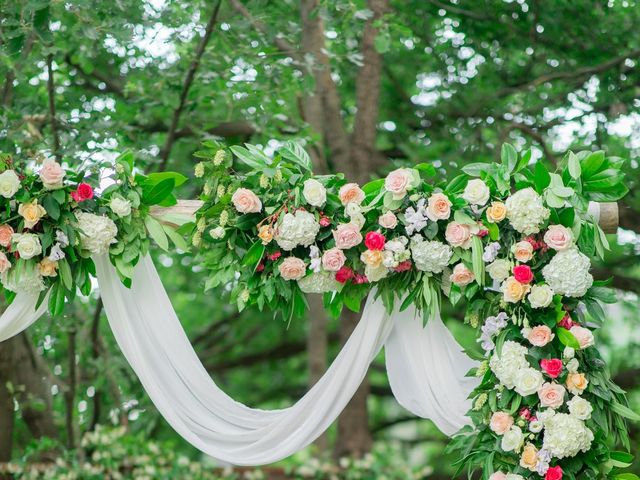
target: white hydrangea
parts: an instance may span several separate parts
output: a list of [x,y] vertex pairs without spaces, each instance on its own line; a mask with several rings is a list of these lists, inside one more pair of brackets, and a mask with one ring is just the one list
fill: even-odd
[[1,279],[2,283],[7,290],[17,293],[23,292],[30,294],[37,294],[46,288],[39,270],[33,262],[19,261],[14,268],[2,274]]
[[545,427],[543,443],[543,448],[549,451],[553,457],[560,459],[568,457],[573,457],[580,452],[585,452],[589,450],[594,437],[593,433],[588,429],[583,421],[568,414],[558,413],[548,419],[545,423]]
[[507,211],[507,217],[514,229],[521,233],[528,235],[540,232],[540,227],[548,218],[551,212],[544,205],[541,196],[536,193],[531,187],[518,191],[509,197],[505,203]]
[[575,247],[567,250],[558,252],[552,259],[543,269],[542,273],[545,280],[554,293],[570,297],[582,297],[593,284],[593,276],[588,272],[591,266],[589,258],[580,252]]
[[313,214],[303,210],[297,210],[294,214],[286,213],[283,218],[281,223],[277,228],[275,239],[279,246],[284,250],[289,251],[293,250],[296,246],[301,245],[306,247],[312,244],[315,240],[320,227]]
[[529,368],[529,364],[525,357],[528,351],[527,348],[514,341],[506,341],[503,345],[500,357],[495,353],[491,358],[489,364],[491,369],[503,385],[510,389],[515,386],[516,376],[521,369]]
[[434,273],[441,273],[447,267],[452,256],[453,252],[450,246],[438,241],[428,241],[419,236],[414,236],[411,241],[411,251],[413,260],[417,269],[422,271]]
[[85,212],[77,212],[76,215],[82,248],[94,254],[103,254],[108,252],[110,245],[116,242],[116,236],[118,232],[116,225],[111,219],[105,216],[100,216]]
[[324,271],[316,273],[312,273],[298,280],[297,281],[300,288],[304,293],[324,293],[339,290],[340,284],[335,279],[335,275],[330,272]]

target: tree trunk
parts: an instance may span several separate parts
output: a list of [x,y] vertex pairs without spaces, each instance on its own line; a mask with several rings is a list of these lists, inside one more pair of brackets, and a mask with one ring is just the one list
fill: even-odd
[[[307,296],[310,308],[309,313],[309,323],[307,337],[309,387],[312,387],[323,375],[326,371],[327,367],[327,348],[328,344],[327,327],[328,319],[323,307],[322,295],[316,294],[312,294]],[[328,437],[325,432],[314,443],[320,452],[328,450]]]
[[11,354],[11,347],[10,340],[0,343],[0,462],[7,462],[11,460],[13,428],[14,424],[14,407],[12,397],[7,387],[9,381],[9,377],[8,373],[12,371]]

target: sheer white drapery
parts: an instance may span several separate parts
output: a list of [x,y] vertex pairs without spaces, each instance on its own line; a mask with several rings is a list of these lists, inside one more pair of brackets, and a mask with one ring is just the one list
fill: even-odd
[[[151,259],[147,256],[136,266],[131,290],[122,285],[107,255],[94,258],[102,297],[109,322],[119,346],[155,405],[170,425],[184,438],[197,448],[217,459],[237,465],[261,465],[283,459],[308,445],[326,430],[337,417],[358,388],[370,364],[382,347],[386,345],[386,364],[392,390],[400,404],[416,415],[433,420],[444,433],[451,435],[469,421],[465,414],[470,405],[467,397],[476,384],[476,379],[464,376],[474,364],[466,355],[437,316],[425,326],[414,308],[388,315],[381,301],[369,295],[359,324],[324,376],[297,402],[289,408],[268,411],[250,408],[230,398],[213,381],[199,360],[178,319]],[[35,299],[20,294],[0,318],[0,339],[6,339],[27,327],[46,310],[46,302],[35,312]]]

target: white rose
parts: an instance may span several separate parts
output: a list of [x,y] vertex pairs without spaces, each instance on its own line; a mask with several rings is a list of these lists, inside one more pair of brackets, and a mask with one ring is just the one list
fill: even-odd
[[506,475],[505,480],[525,480],[523,479],[525,478],[518,474],[514,474],[510,473]]
[[590,419],[593,411],[593,408],[590,402],[579,396],[574,396],[571,400],[567,402],[570,414],[575,417],[581,420],[586,420]]
[[345,207],[345,214],[350,217],[352,217],[361,214],[362,209],[360,205],[354,202],[349,202]]
[[579,368],[579,363],[577,359],[576,358],[572,358],[566,365],[567,371],[570,373],[577,373]]
[[486,270],[489,274],[492,279],[500,282],[504,280],[510,276],[511,266],[512,268],[512,263],[505,259],[497,259],[486,267]]
[[381,264],[380,266],[374,267],[367,265],[365,268],[365,275],[370,282],[375,282],[380,280],[384,278],[388,275],[389,271],[385,266]]
[[513,426],[510,430],[503,435],[501,442],[501,446],[502,450],[506,452],[515,451],[515,452],[519,451],[522,446],[524,442],[524,436],[522,431],[518,426]]
[[308,204],[317,207],[321,207],[325,204],[326,200],[326,190],[324,186],[318,181],[314,179],[307,179],[303,185],[303,195],[305,199]]
[[0,195],[6,198],[12,198],[20,188],[20,181],[16,173],[12,170],[7,170],[0,175]]
[[543,428],[543,423],[539,420],[534,420],[529,423],[529,430],[533,433],[539,433]]
[[532,308],[544,308],[550,305],[553,299],[553,292],[549,286],[545,285],[534,285],[531,290],[527,298]]
[[26,260],[34,257],[42,253],[42,247],[38,235],[28,233],[26,234],[13,234],[12,239],[21,258]]
[[570,359],[574,358],[575,354],[575,349],[574,349],[570,347],[565,347],[564,351],[563,352],[563,357],[566,359]]
[[363,228],[366,222],[366,220],[363,214],[359,213],[350,216],[351,223],[352,223],[358,226],[359,228]]
[[515,391],[522,396],[527,396],[536,393],[543,383],[544,380],[541,372],[533,368],[524,368],[517,373],[515,377]]
[[467,184],[463,193],[463,199],[467,201],[469,204],[476,205],[485,205],[488,201],[490,197],[490,191],[487,185],[482,180],[478,179],[471,179]]
[[118,195],[113,195],[110,200],[109,206],[113,213],[120,217],[125,217],[131,215],[131,202],[125,199]]

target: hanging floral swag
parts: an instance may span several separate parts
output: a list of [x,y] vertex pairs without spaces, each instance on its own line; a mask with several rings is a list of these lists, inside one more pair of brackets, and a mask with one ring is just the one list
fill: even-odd
[[115,164],[108,162],[93,165],[90,170],[67,169],[53,159],[29,158],[15,158],[8,154],[0,154],[0,278],[6,298],[11,301],[17,292],[39,294],[38,305],[48,296],[48,309],[52,315],[61,314],[66,300],[72,300],[78,291],[85,295],[89,295],[91,288],[90,277],[95,275],[95,266],[90,256],[108,253],[124,284],[130,285],[134,267],[140,258],[147,253],[149,246],[148,234],[163,248],[168,249],[168,237],[180,248],[187,250],[186,242],[173,228],[162,224],[149,214],[152,205],[168,206],[177,203],[173,193],[174,188],[187,180],[185,176],[171,172],[147,174],[134,173],[134,156],[128,152],[116,158]]
[[466,300],[466,321],[478,330],[478,339],[484,352],[479,368],[469,373],[482,379],[473,394],[472,425],[456,434],[449,448],[460,455],[459,469],[482,469],[484,479],[495,480],[533,478],[558,479],[639,478],[620,471],[631,463],[630,454],[611,450],[612,442],[630,449],[625,419],[640,420],[640,416],[628,408],[623,391],[612,382],[595,344],[594,332],[606,318],[601,304],[617,300],[607,281],[595,281],[590,273],[590,257],[603,257],[608,245],[606,236],[589,210],[589,202],[617,201],[627,192],[620,158],[606,157],[603,151],[568,153],[555,172],[532,160],[530,150],[519,155],[510,144],[502,147],[501,163],[473,163],[462,168],[463,173],[447,183],[436,180],[437,171],[429,162],[394,170],[385,177],[362,186],[346,181],[342,174],[313,176],[309,156],[295,143],[285,144],[272,158],[253,145],[224,149],[214,142],[205,142],[195,174],[204,179],[203,206],[198,212],[192,242],[201,249],[204,264],[210,271],[206,289],[229,284],[232,300],[242,309],[249,305],[281,312],[286,320],[303,314],[307,305],[304,293],[323,293],[326,310],[336,317],[344,307],[356,311],[374,286],[389,311],[414,305],[428,317],[439,310],[442,293],[453,306]]

